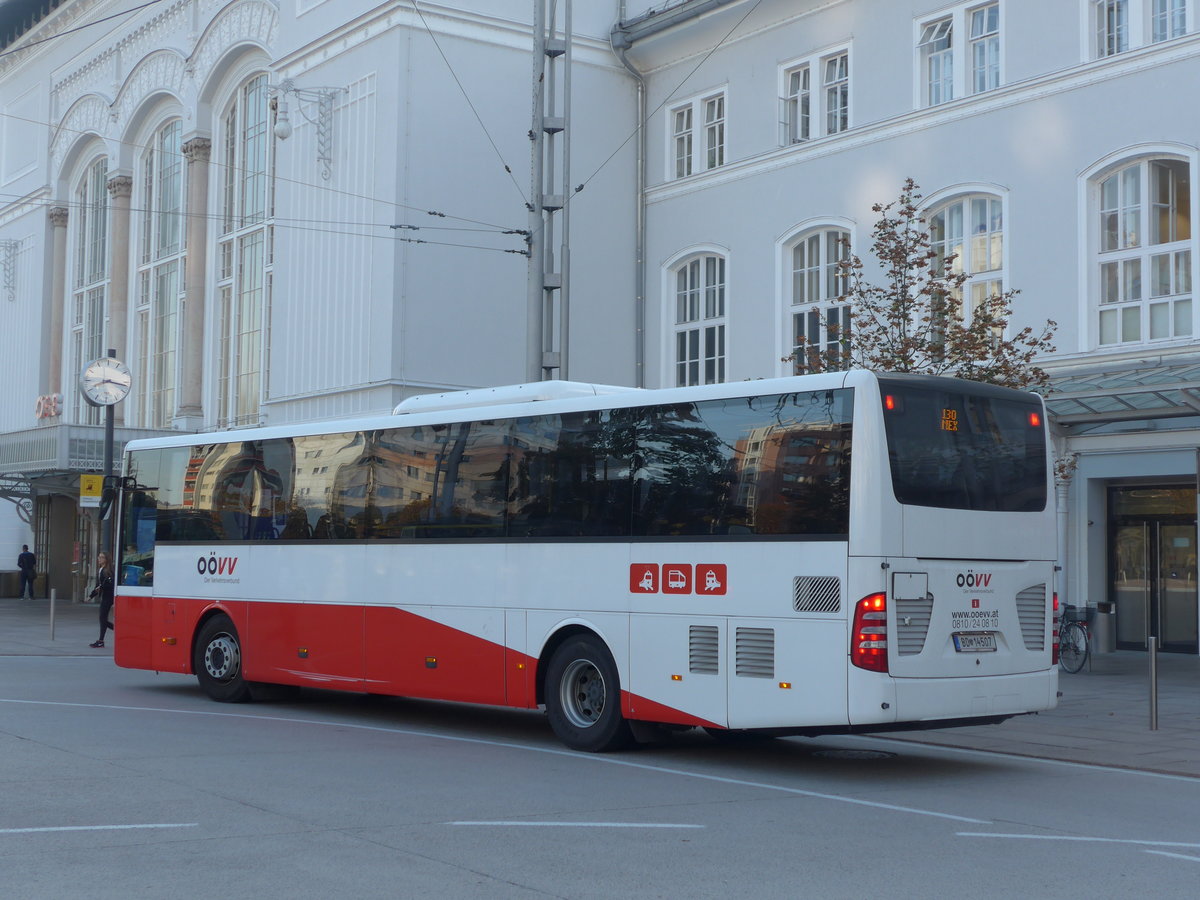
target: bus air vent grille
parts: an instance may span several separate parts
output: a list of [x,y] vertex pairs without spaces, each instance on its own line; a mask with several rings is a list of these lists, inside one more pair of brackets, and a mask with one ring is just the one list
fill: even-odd
[[774,678],[775,638],[774,629],[743,627],[738,627],[736,631],[736,672],[737,676],[770,678]]
[[1026,648],[1031,651],[1044,651],[1046,643],[1046,584],[1043,583],[1026,588],[1017,594],[1017,608],[1023,641]]
[[695,674],[719,674],[719,635],[717,626],[704,626],[692,625],[689,629],[689,672]]
[[930,593],[923,598],[915,599],[895,599],[898,652],[898,656],[910,656],[920,654],[924,647],[930,624],[934,598]]
[[794,609],[799,612],[835,613],[841,611],[840,580],[835,576],[800,576],[794,578]]

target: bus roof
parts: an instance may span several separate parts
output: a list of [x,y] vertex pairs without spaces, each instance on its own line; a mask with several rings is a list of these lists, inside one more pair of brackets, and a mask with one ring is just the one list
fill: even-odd
[[[854,369],[844,371],[676,388],[644,389],[561,381],[554,381],[412,396],[397,406],[392,414],[196,433],[184,433],[127,442],[126,451],[290,437],[438,424],[452,424],[463,421],[517,418],[525,416],[710,400],[858,386],[876,382],[881,373]],[[920,380],[951,382],[956,379],[923,376]],[[1005,391],[989,385],[983,389]],[[883,377],[897,377],[887,372]]]

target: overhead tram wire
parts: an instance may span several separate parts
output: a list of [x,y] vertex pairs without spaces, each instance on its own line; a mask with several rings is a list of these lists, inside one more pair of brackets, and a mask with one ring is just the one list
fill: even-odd
[[[394,234],[372,233],[368,231],[350,231],[327,228],[305,227],[312,220],[289,219],[271,219],[270,224],[278,230],[308,232],[351,237],[360,237],[375,240],[383,239],[407,243],[460,248],[526,256],[528,252],[525,248],[514,249],[410,237],[401,237]],[[500,236],[523,233],[518,230],[492,231],[421,226],[411,226],[380,223],[324,222],[323,224],[331,224],[368,229],[392,229],[459,231]],[[74,202],[60,202],[46,199],[33,201],[29,204],[47,209],[57,207],[79,210],[91,209],[91,205]],[[172,213],[182,219],[201,218],[210,221],[223,221],[223,214]],[[130,212],[143,213],[155,211],[131,206]],[[23,199],[15,195],[7,195],[16,200]]]
[[505,161],[502,154],[483,121],[476,107],[458,76],[433,32],[420,7],[417,0],[410,0],[414,9],[439,53],[487,139],[501,164],[525,205],[528,207],[529,201],[520,185],[517,181],[511,168]]
[[150,0],[140,5],[76,27],[65,30],[49,37],[23,44],[15,48],[0,51],[0,59],[33,47],[65,37],[80,31],[136,12],[163,1],[161,0]]
[[[439,218],[443,218],[494,229],[503,233],[509,233],[514,230],[507,226],[472,218],[383,199],[373,196],[338,189],[327,186],[284,177],[275,174],[271,176],[277,182],[326,192],[331,195],[369,202]],[[44,127],[52,130],[61,127],[53,123],[16,115],[10,113],[0,112],[0,116]],[[209,164],[210,168],[232,171],[236,174],[244,173],[244,169],[229,166],[215,160],[210,160]],[[130,141],[115,141],[115,143],[140,151],[150,150],[149,146]],[[91,135],[95,132],[77,129],[61,129],[79,135]],[[179,159],[186,162],[184,155],[180,152]],[[55,205],[68,206],[67,202]]]

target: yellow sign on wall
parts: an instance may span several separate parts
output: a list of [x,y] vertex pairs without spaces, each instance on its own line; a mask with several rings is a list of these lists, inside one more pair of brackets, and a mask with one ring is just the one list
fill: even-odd
[[80,476],[80,506],[96,508],[100,506],[103,489],[103,476],[85,474]]

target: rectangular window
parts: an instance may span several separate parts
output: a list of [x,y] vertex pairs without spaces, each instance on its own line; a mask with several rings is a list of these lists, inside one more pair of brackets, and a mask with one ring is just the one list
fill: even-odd
[[1129,0],[1094,0],[1095,6],[1096,41],[1096,56],[1101,57],[1111,56],[1129,49]]
[[848,54],[844,53],[825,59],[823,64],[826,123],[826,134],[833,134],[845,131],[849,126],[849,87]]
[[928,105],[935,105],[952,100],[954,96],[953,83],[952,18],[946,18],[924,25],[919,43],[919,47],[923,60],[926,90],[926,101]]
[[[672,178],[682,178],[700,172],[723,166],[726,160],[726,103],[724,93],[694,100],[671,110],[670,115],[671,127],[669,170]],[[697,127],[702,127],[703,131],[697,134]]]
[[692,155],[693,151],[692,118],[693,112],[691,106],[674,110],[673,116],[674,128],[673,132],[675,171],[675,178],[685,177],[692,174]]
[[704,103],[705,133],[705,147],[706,153],[705,168],[710,169],[723,165],[725,161],[725,100],[723,96],[708,99]]
[[1151,30],[1153,42],[1159,42],[1182,36],[1186,33],[1186,14],[1187,0],[1153,0],[1151,15]]
[[785,73],[785,95],[783,99],[783,143],[788,144],[806,141],[810,138],[810,68],[806,65],[791,70]]
[[979,93],[997,88],[1000,83],[1000,59],[999,8],[998,3],[970,11],[970,41],[972,92]]

